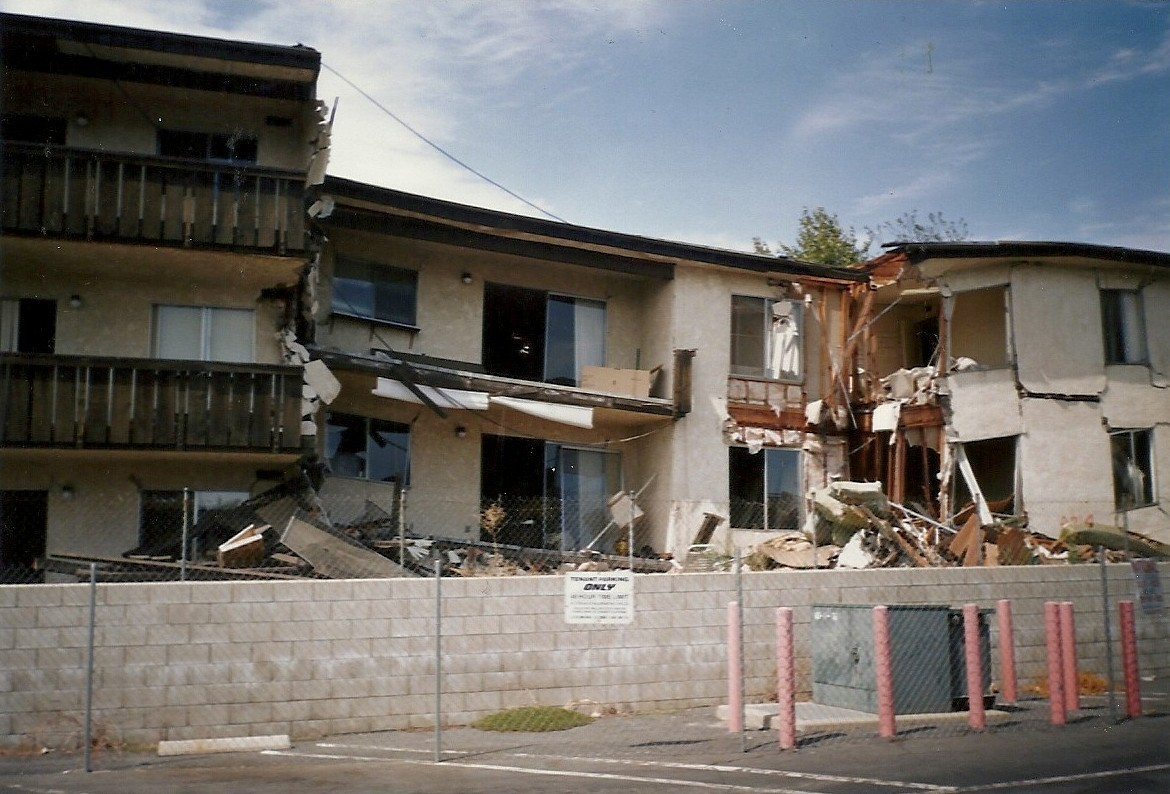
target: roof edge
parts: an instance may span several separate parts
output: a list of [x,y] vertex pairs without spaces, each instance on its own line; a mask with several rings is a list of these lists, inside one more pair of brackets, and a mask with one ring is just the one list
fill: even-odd
[[571,244],[605,246],[664,257],[767,273],[778,273],[849,282],[861,282],[867,279],[866,273],[859,269],[827,266],[790,259],[616,232],[472,206],[328,175],[319,190],[334,196],[369,202],[444,221],[488,227],[501,230],[541,236]]

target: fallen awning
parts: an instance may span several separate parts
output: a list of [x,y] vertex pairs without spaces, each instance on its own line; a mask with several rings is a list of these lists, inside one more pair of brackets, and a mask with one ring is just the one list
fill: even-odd
[[[424,385],[416,385],[415,388],[423,393],[436,405],[447,408],[467,410],[487,410],[490,398],[486,392],[482,392],[433,387]],[[379,377],[376,386],[372,391],[375,396],[421,404],[425,402],[401,381]]]
[[492,404],[504,406],[536,417],[574,426],[589,429],[593,428],[593,411],[591,407],[556,404],[503,396],[491,396],[490,400]]
[[[416,384],[415,388],[438,406],[444,408],[468,410],[486,410],[492,405],[508,408],[539,418],[590,430],[593,426],[593,408],[588,406],[566,405],[499,395],[490,395],[484,392],[435,387]],[[376,396],[424,405],[423,399],[404,383],[397,380],[379,377],[372,393]]]

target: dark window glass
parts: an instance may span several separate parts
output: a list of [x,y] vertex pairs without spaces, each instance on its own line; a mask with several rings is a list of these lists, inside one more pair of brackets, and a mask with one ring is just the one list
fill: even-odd
[[334,313],[410,326],[416,323],[417,287],[417,271],[349,259],[339,259],[336,264],[332,288],[332,309]]
[[753,454],[743,447],[730,447],[729,452],[729,486],[731,526],[742,529],[786,530],[800,528],[802,508],[800,492],[800,451],[787,449],[766,449]]
[[330,413],[327,418],[326,431],[326,454],[331,472],[334,476],[354,478],[380,482],[393,482],[405,485],[408,481],[409,455],[409,425],[390,421],[344,414]]
[[11,141],[53,145],[65,145],[66,141],[67,122],[64,118],[60,118],[23,114],[4,114],[0,119],[0,123],[3,127],[2,131],[3,139]]
[[1148,357],[1141,292],[1133,290],[1102,289],[1102,317],[1106,364],[1144,364],[1148,362]]
[[1116,507],[1121,510],[1154,505],[1154,470],[1152,456],[1152,431],[1147,429],[1117,431],[1110,434],[1115,499]]

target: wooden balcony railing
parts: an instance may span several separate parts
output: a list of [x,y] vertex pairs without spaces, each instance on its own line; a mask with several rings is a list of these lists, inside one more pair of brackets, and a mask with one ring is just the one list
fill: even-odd
[[11,142],[4,142],[0,215],[3,231],[69,237],[162,243],[191,247],[217,246],[285,254],[304,250],[304,173],[267,168]]
[[161,449],[199,451],[295,452],[301,448],[302,373],[299,367],[179,361],[32,355],[0,353],[0,447],[98,449]]

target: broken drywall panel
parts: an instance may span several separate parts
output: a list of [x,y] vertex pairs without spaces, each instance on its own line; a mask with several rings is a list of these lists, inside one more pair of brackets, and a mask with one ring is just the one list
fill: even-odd
[[1108,433],[1102,424],[1099,406],[1091,402],[1027,398],[1021,401],[1021,413],[1026,431],[1020,438],[1019,451],[1020,459],[1021,503],[1016,506],[1017,512],[1024,511],[1029,515],[1029,530],[1058,538],[1062,519],[1071,516],[1108,516],[1114,512],[1111,453]]
[[945,270],[954,266],[954,262],[939,259],[936,263],[923,265],[923,275],[934,278],[939,288],[945,287],[955,294],[1011,284],[1011,266],[1005,262],[990,266],[959,270],[955,269]]
[[341,385],[339,381],[322,361],[314,360],[304,364],[304,379],[307,385],[311,387],[320,400],[327,405],[332,403],[340,393]]
[[1100,295],[1095,275],[1091,272],[1020,264],[1012,272],[1012,329],[1020,384],[1031,393],[1087,396],[1099,394],[1105,387],[1104,356]]
[[950,414],[947,433],[951,440],[964,442],[1021,434],[1023,429],[1014,371],[1007,369],[993,370],[976,370],[952,373],[946,379],[946,386],[950,394]]
[[1149,368],[1138,365],[1114,365],[1106,368],[1107,384],[1101,396],[1101,411],[1110,428],[1134,428],[1149,427],[1160,422],[1170,422],[1170,390],[1152,385]]

